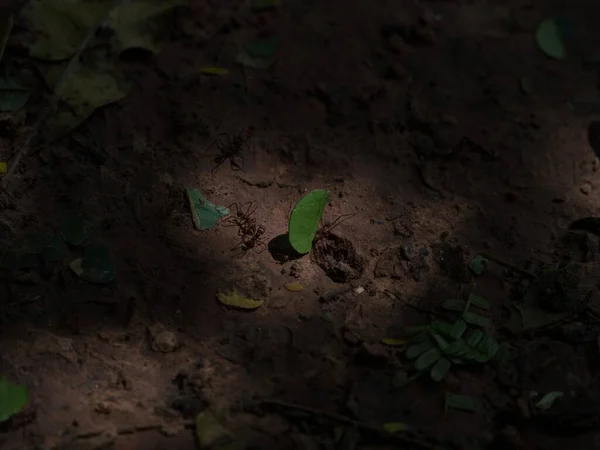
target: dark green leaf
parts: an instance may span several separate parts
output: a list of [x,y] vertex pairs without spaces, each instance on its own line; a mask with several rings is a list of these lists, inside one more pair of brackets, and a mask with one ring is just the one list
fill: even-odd
[[19,86],[17,82],[5,75],[4,77],[0,76],[0,112],[16,112],[23,108],[27,102],[30,96],[30,92],[27,90]]
[[466,330],[467,329],[467,325],[465,321],[461,319],[458,319],[453,325],[450,335],[450,337],[454,338],[455,339],[460,339]]
[[460,358],[467,354],[471,350],[469,346],[462,340],[458,340],[449,344],[444,350],[444,354],[450,357],[455,358]]
[[431,329],[438,333],[439,333],[445,336],[452,337],[452,333],[454,326],[455,325],[448,322],[438,321],[433,321],[431,324]]
[[563,60],[566,58],[567,52],[563,39],[562,32],[559,25],[555,19],[546,19],[538,25],[535,36],[537,44],[542,52],[549,57],[559,60]]
[[479,343],[481,341],[485,334],[480,330],[478,329],[473,331],[473,332],[469,338],[467,344],[468,342],[469,347],[475,348]]
[[432,337],[433,337],[438,347],[442,350],[444,350],[448,345],[448,343],[443,337],[436,333],[432,333]]
[[459,394],[447,393],[445,401],[446,405],[446,408],[452,408],[470,412],[475,412],[479,411],[479,404],[478,400],[473,397]]
[[479,326],[483,328],[490,328],[491,326],[491,322],[485,317],[478,314],[469,312],[465,312],[463,315],[463,319],[468,323],[474,325]]
[[62,222],[60,229],[63,239],[69,244],[75,246],[81,245],[91,234],[98,226],[98,222],[83,214],[77,214],[65,217]]
[[432,368],[430,374],[432,380],[439,382],[445,378],[449,371],[451,367],[451,362],[445,358],[440,358],[435,364]]
[[110,250],[103,243],[92,243],[85,248],[84,258],[75,260],[70,264],[71,269],[81,278],[88,282],[98,284],[106,284],[112,282],[115,277],[115,271],[110,254]]
[[26,405],[29,400],[29,393],[26,387],[9,382],[5,377],[0,377],[0,422],[6,421],[8,419],[12,416],[20,412]]
[[490,301],[482,297],[472,294],[470,294],[469,297],[470,302],[472,306],[476,306],[483,309],[488,310],[491,306]]
[[427,341],[419,343],[413,344],[408,347],[406,354],[407,358],[412,359],[416,358],[430,349],[434,348],[434,344],[429,338]]
[[442,356],[441,351],[437,348],[432,348],[427,351],[419,356],[415,362],[415,369],[418,371],[423,371],[427,369],[437,362]]
[[472,259],[469,264],[469,267],[471,271],[477,275],[480,275],[484,273],[486,269],[487,265],[487,261],[483,256],[479,255],[478,255]]
[[449,299],[445,301],[444,301],[442,305],[443,308],[449,311],[457,312],[461,312],[462,313],[465,307],[466,303],[466,301],[461,299]]
[[545,411],[551,408],[557,399],[563,398],[564,393],[560,391],[553,391],[546,394],[536,403],[536,407],[541,410]]
[[256,58],[268,59],[274,56],[279,46],[279,38],[276,36],[272,36],[268,38],[264,38],[249,42],[245,45],[245,49],[250,56]]

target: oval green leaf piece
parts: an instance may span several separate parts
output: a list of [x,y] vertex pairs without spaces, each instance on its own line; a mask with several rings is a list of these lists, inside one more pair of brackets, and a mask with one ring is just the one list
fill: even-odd
[[433,348],[434,344],[429,340],[428,341],[411,345],[407,350],[406,355],[408,359],[413,359],[419,356],[425,352]]
[[563,60],[567,57],[566,48],[562,38],[562,34],[560,28],[554,19],[546,19],[538,25],[535,36],[537,45],[546,56],[559,60]]
[[292,246],[298,253],[303,254],[310,252],[312,244],[319,226],[326,205],[329,199],[329,191],[322,189],[318,189],[309,193],[297,202],[290,216],[289,225],[289,239]]
[[7,420],[12,416],[20,412],[26,405],[29,400],[29,393],[26,387],[9,382],[5,377],[0,377],[0,423]]
[[419,356],[415,362],[415,369],[418,371],[422,371],[429,368],[439,360],[442,356],[441,351],[437,348],[432,348]]
[[437,382],[441,381],[445,378],[449,371],[451,367],[451,362],[445,358],[441,358],[435,364],[432,368],[430,374],[432,380]]

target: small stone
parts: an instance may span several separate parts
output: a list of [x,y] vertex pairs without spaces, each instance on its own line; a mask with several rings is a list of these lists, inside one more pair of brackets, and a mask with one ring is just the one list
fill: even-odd
[[169,353],[174,351],[181,346],[175,333],[168,331],[162,324],[158,323],[149,327],[148,330],[150,337],[150,343],[152,350],[164,353]]
[[580,192],[585,195],[588,195],[592,193],[593,187],[590,182],[585,182],[580,188]]

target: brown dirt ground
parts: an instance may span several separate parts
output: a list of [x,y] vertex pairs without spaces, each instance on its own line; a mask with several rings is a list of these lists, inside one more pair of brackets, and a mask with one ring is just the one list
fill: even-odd
[[[562,438],[530,423],[522,397],[532,390],[592,390],[598,373],[598,350],[588,345],[571,346],[546,336],[529,354],[542,359],[531,384],[505,387],[496,368],[458,371],[438,385],[422,380],[394,389],[391,381],[410,367],[399,351],[379,344],[408,325],[423,324],[428,318],[385,294],[386,289],[426,307],[468,288],[494,302],[494,323],[499,326],[510,285],[496,267],[476,282],[459,268],[472,256],[483,250],[508,260],[551,259],[557,242],[573,219],[598,213],[596,160],[586,140],[587,116],[568,107],[573,99],[598,97],[598,72],[582,68],[581,58],[598,48],[600,6],[588,1],[544,2],[535,0],[477,1],[345,1],[285,0],[279,11],[256,14],[241,0],[200,1],[178,19],[171,45],[137,76],[139,85],[127,100],[98,112],[84,127],[101,138],[96,148],[83,148],[68,138],[27,156],[0,199],[0,219],[6,239],[57,227],[66,211],[83,211],[103,222],[96,235],[109,245],[117,266],[117,281],[107,288],[86,284],[68,271],[68,262],[51,273],[1,273],[0,301],[18,307],[24,318],[4,321],[0,330],[0,373],[29,386],[33,397],[24,417],[0,429],[0,449],[102,448],[158,450],[195,448],[193,433],[182,421],[207,408],[221,416],[228,427],[261,449],[376,448],[366,436],[357,447],[333,446],[334,423],[315,428],[280,411],[257,411],[255,401],[269,397],[347,416],[376,426],[389,421],[406,421],[419,435],[477,437],[488,443],[502,435],[517,449],[600,448],[600,435],[596,430]],[[182,189],[194,185],[217,204],[254,202],[268,239],[286,232],[290,209],[304,192],[325,187],[333,194],[325,219],[353,213],[334,232],[349,239],[367,263],[363,275],[350,283],[336,284],[308,257],[280,264],[266,251],[238,258],[229,250],[239,242],[234,228],[195,231]],[[580,37],[569,61],[553,62],[539,53],[532,36],[540,19],[557,16],[572,17]],[[212,175],[213,161],[200,157],[219,132],[236,133],[253,126],[255,133],[244,153],[244,171],[232,171],[226,162]],[[268,280],[266,305],[249,314],[225,309],[216,301],[216,291],[251,276]],[[241,70],[232,63],[238,45],[260,34],[276,33],[282,41],[277,64],[267,71]],[[477,396],[486,405],[482,414],[442,411],[445,389]],[[152,351],[148,328],[158,323],[176,335],[180,347],[167,353]],[[70,435],[156,424],[166,427],[112,438],[91,437],[67,444]],[[387,249],[406,244],[429,251],[411,263],[381,260]],[[449,277],[432,250],[443,241],[451,244],[460,272]],[[186,76],[200,65],[219,65],[231,69],[226,77]],[[431,137],[441,151],[418,156],[413,144]],[[17,150],[11,138],[0,139],[0,159],[9,159]],[[289,293],[282,285],[299,280],[307,289]],[[533,83],[527,96],[518,83],[524,77]],[[397,33],[413,30],[404,40]],[[511,414],[499,414],[500,404]]]

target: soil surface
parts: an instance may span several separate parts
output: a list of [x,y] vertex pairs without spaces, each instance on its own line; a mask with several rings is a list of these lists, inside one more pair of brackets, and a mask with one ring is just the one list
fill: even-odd
[[[56,231],[67,214],[86,214],[100,223],[92,236],[109,246],[116,268],[116,281],[105,285],[90,284],[74,275],[68,264],[82,252],[75,247],[61,263],[40,270],[0,270],[0,374],[29,388],[32,400],[24,411],[0,426],[0,449],[197,449],[192,418],[208,411],[251,449],[488,448],[519,449],[600,448],[600,361],[595,320],[577,312],[575,340],[562,327],[515,335],[502,328],[523,277],[490,261],[480,277],[467,267],[472,258],[484,252],[523,268],[526,261],[550,263],[566,259],[591,265],[598,256],[596,236],[568,231],[571,221],[599,214],[597,162],[586,132],[598,98],[598,67],[590,62],[600,42],[600,5],[590,1],[546,2],[540,0],[472,1],[341,1],[285,0],[278,9],[254,13],[245,0],[198,1],[177,19],[169,47],[135,73],[137,87],[126,100],[102,109],[71,135],[27,154],[0,194],[0,243],[4,246],[33,233]],[[386,339],[403,337],[408,327],[429,324],[443,301],[473,293],[491,301],[489,333],[514,347],[511,361],[453,368],[442,382],[431,381],[428,375],[412,380],[415,365],[405,357],[406,345],[385,345]],[[324,221],[345,217],[316,244],[313,255],[281,257],[272,241],[284,242],[291,208],[304,194],[319,187],[331,191]],[[254,204],[253,219],[266,230],[255,248],[244,248],[237,227],[218,226],[201,232],[195,228],[184,189],[193,187],[219,206]],[[537,23],[550,16],[572,19],[575,34],[567,61],[545,58],[533,40]],[[278,61],[267,70],[242,69],[233,62],[239,46],[252,38],[279,35]],[[12,160],[31,120],[2,116],[0,160]],[[236,311],[217,302],[217,292],[242,286],[265,303],[254,311]],[[221,133],[248,138],[232,163],[206,150]],[[481,405],[478,413],[443,407],[446,392],[470,395]],[[565,396],[544,412],[535,405],[539,395],[559,390]],[[410,429],[392,436],[376,432],[386,423],[404,422]],[[227,76],[206,76],[193,72],[202,65],[229,68]],[[81,133],[96,139],[81,146]]]

